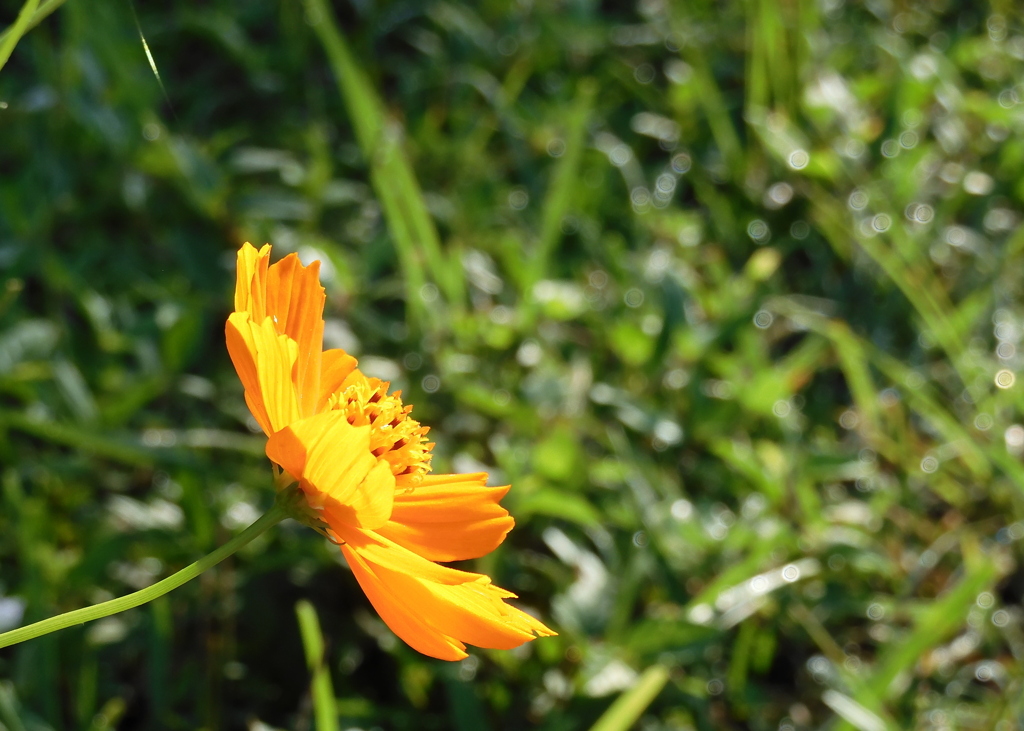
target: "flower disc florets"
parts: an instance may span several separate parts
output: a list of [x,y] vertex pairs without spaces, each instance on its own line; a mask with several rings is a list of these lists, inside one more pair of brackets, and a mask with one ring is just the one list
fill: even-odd
[[401,390],[388,395],[390,383],[376,378],[367,378],[357,371],[348,378],[342,388],[330,398],[328,408],[345,411],[349,424],[356,426],[370,425],[370,449],[375,456],[388,462],[399,486],[411,487],[421,482],[430,469],[432,443],[426,441],[425,437],[429,429],[410,417],[412,406],[402,404]]

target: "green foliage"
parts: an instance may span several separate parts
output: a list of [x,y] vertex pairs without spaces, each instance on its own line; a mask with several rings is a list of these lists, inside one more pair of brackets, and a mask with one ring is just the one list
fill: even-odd
[[138,6],[55,1],[0,3],[1,49],[27,28],[0,74],[0,631],[145,587],[226,542],[273,503],[271,473],[222,343],[237,247],[246,240],[322,260],[328,299],[326,345],[351,349],[367,372],[388,379],[432,429],[438,471],[490,470],[518,524],[499,551],[474,563],[561,633],[510,652],[479,651],[458,665],[432,661],[403,646],[378,619],[333,545],[289,522],[155,604],[0,651],[0,722],[6,729],[455,728],[811,729],[1016,728],[1022,723],[1024,478],[1021,383],[1024,161],[1024,31],[1013,3],[641,2],[629,9],[593,2],[292,2]]

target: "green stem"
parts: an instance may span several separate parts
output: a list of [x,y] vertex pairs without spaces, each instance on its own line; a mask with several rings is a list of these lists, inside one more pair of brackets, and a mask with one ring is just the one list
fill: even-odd
[[216,550],[170,576],[148,587],[125,596],[69,612],[0,634],[0,648],[12,645],[72,626],[108,616],[137,607],[161,596],[193,579],[234,553],[289,515],[291,511],[287,502],[279,498],[273,507],[249,527]]

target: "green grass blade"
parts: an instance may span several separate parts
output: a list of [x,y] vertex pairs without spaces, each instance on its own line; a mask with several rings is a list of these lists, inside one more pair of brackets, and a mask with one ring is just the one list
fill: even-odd
[[405,284],[407,312],[410,320],[423,323],[425,316],[424,303],[419,294],[426,282],[424,270],[417,255],[410,224],[404,214],[396,191],[388,185],[376,185],[377,176],[372,174],[375,192],[384,212],[395,245]]
[[830,688],[822,694],[822,701],[847,723],[851,725],[860,731],[886,731],[889,727],[882,718],[868,708],[849,697]]
[[[63,5],[67,0],[44,0],[35,10],[22,34],[34,29],[37,25]],[[2,44],[8,36],[14,32],[14,24],[0,32],[0,44]]]
[[371,183],[380,202],[397,250],[405,279],[408,306],[413,317],[422,320],[424,312],[418,293],[425,282],[424,269],[440,286],[450,305],[461,306],[464,289],[461,267],[451,266],[442,250],[440,237],[430,215],[421,189],[402,147],[403,131],[398,123],[387,118],[383,104],[354,56],[339,28],[332,11],[324,0],[306,0],[307,13],[328,58],[353,125],[359,145],[370,166]]
[[769,83],[764,44],[759,21],[759,6],[753,3],[746,3],[748,13],[746,31],[747,31],[746,106],[748,111],[755,108],[766,108],[769,103]]
[[6,30],[0,40],[0,70],[5,65],[18,41],[30,28],[39,4],[39,0],[26,0],[14,24]]
[[[947,442],[957,444],[961,458],[977,479],[987,480],[991,474],[990,464],[986,460],[982,449],[957,417],[949,412],[941,403],[941,396],[932,393],[932,389],[925,385],[914,389],[906,388],[900,389],[911,408],[928,421]],[[871,359],[885,376],[895,383],[904,384],[908,382],[913,370],[898,360],[876,349],[872,349]]]
[[[976,369],[970,361],[966,347],[954,322],[953,306],[945,292],[939,287],[924,261],[919,257],[911,261],[908,256],[900,253],[913,248],[897,222],[888,236],[874,236],[856,235],[855,240],[860,247],[881,269],[903,294],[922,320],[926,331],[944,350],[966,386],[971,386]],[[828,221],[836,216],[836,206],[825,194],[811,195],[815,205],[814,216],[817,220]],[[840,226],[823,229],[827,238],[841,256],[849,255],[848,236],[843,234],[844,228]],[[894,212],[889,214],[891,221],[899,221],[899,216]],[[818,210],[823,205],[829,210]]]
[[903,672],[911,669],[928,650],[945,641],[959,630],[980,592],[990,589],[998,574],[996,565],[978,549],[974,549],[978,555],[971,560],[969,547],[965,545],[965,577],[943,596],[929,603],[918,615],[910,632],[898,642],[890,643],[879,658],[878,669],[867,682],[872,691],[880,696],[893,698],[897,692],[893,682]]
[[[848,703],[840,701],[838,708],[826,700],[826,704],[845,720],[838,725],[845,730],[849,728],[846,722],[850,717],[863,719],[868,718],[872,719],[879,731],[895,731],[897,726],[887,715],[883,708],[882,698],[856,674],[845,669],[843,664],[846,654],[822,624],[814,612],[802,605],[797,604],[790,609],[790,614],[808,634],[824,656],[830,660],[842,680],[842,685],[849,688],[859,700],[847,699]],[[826,691],[825,699],[829,697],[834,691]]]
[[[861,339],[843,322],[831,320],[801,309],[791,302],[780,298],[773,301],[773,309],[797,318],[811,330],[825,335],[834,345],[838,361],[860,416],[865,421],[864,432],[882,453],[891,454],[894,446],[882,430],[882,419],[878,406],[878,392],[872,379],[869,364],[874,366],[888,381],[901,386],[900,390],[912,410],[928,421],[947,443],[955,443],[964,463],[978,479],[988,479],[991,474],[991,464],[998,464],[1019,485],[1024,486],[1024,473],[1010,460],[1002,459],[997,449],[984,450],[957,418],[941,404],[941,399],[925,385],[915,388],[902,387],[911,381],[915,371]],[[900,462],[899,454],[892,454],[891,458]]]
[[312,694],[317,731],[339,731],[336,701],[329,670],[324,661],[325,649],[324,641],[315,609],[310,602],[303,600],[297,603],[295,608],[308,667],[312,675]]
[[326,52],[338,84],[359,144],[364,153],[374,151],[379,143],[384,124],[384,111],[369,81],[358,65],[336,23],[333,13],[323,0],[306,0],[305,4],[308,17]]
[[91,454],[126,464],[144,467],[152,466],[156,460],[155,454],[146,448],[112,438],[95,429],[49,421],[34,420],[22,414],[8,412],[0,414],[0,426],[22,432],[48,441],[52,443],[67,446]]
[[665,666],[659,664],[650,667],[641,675],[634,686],[620,696],[592,727],[590,731],[625,731],[632,727],[657,696],[668,681],[669,673]]
[[870,439],[876,442],[882,437],[881,420],[878,405],[878,391],[875,387],[868,365],[868,357],[860,341],[845,323],[833,321],[826,326],[825,333],[833,342],[839,362],[857,409],[866,426],[865,430]]
[[152,719],[164,718],[170,705],[168,692],[173,641],[173,617],[170,599],[165,595],[154,600],[149,606],[150,613],[149,650],[147,664]]
[[784,6],[769,0],[760,0],[758,4],[759,20],[759,30],[765,45],[765,49],[769,80],[773,89],[774,105],[777,109],[791,107],[795,77],[792,68],[790,43],[794,21],[792,6]]
[[531,269],[530,284],[534,284],[550,269],[549,261],[561,237],[561,227],[563,219],[570,209],[573,193],[579,183],[579,166],[586,143],[587,126],[597,89],[597,83],[592,79],[588,78],[581,81],[566,125],[565,152],[556,166],[543,204],[539,248]]
[[17,701],[15,696],[13,684],[8,681],[0,682],[0,726],[8,731],[26,731],[25,727],[18,715]]
[[683,59],[693,67],[694,79],[693,83],[697,85],[697,96],[706,116],[711,133],[732,174],[738,178],[745,164],[742,145],[735,127],[730,116],[726,101],[715,79],[711,68],[703,54],[695,53],[686,53]]
[[130,3],[133,18],[138,36],[149,66],[158,84],[166,102],[171,105],[169,96],[148,42],[142,30],[134,5]]

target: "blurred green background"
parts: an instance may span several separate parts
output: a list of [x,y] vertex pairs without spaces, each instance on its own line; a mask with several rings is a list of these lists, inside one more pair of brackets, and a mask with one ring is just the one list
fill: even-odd
[[[1024,475],[1020,344],[1024,318],[1024,34],[1022,4],[830,0],[421,2],[360,0],[171,4],[70,0],[23,36],[0,75],[0,631],[137,589],[197,558],[254,520],[274,499],[270,471],[223,344],[237,248],[244,240],[324,261],[328,346],[350,349],[367,372],[391,381],[433,431],[437,471],[489,470],[519,524],[499,550],[475,563],[561,633],[509,652],[478,651],[455,665],[424,658],[397,641],[376,616],[335,549],[314,532],[286,523],[197,581],[146,607],[0,651],[0,727],[9,731],[81,729],[509,729],[776,730],[1019,729],[1024,718]],[[15,22],[21,2],[0,0],[0,27]]]

